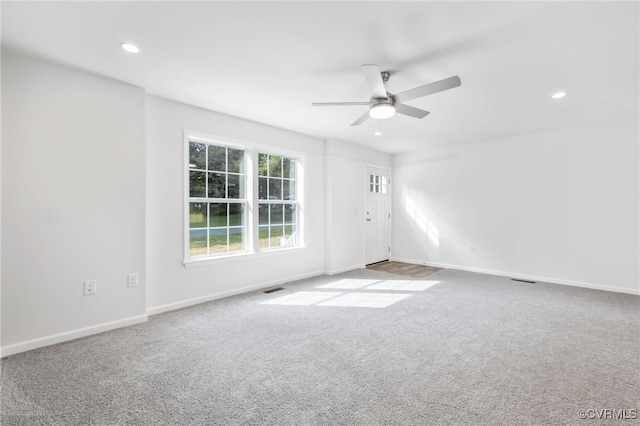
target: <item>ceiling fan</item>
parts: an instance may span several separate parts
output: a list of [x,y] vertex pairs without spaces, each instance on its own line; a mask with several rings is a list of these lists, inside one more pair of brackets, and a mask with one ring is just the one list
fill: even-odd
[[461,82],[459,77],[455,76],[432,83],[417,87],[394,95],[386,91],[385,84],[388,80],[390,76],[390,72],[381,72],[378,65],[362,65],[362,69],[364,73],[371,91],[372,95],[369,102],[334,102],[312,103],[312,106],[338,106],[369,105],[369,110],[354,122],[351,126],[356,126],[361,124],[369,118],[382,119],[392,117],[396,112],[402,114],[421,119],[428,115],[429,112],[403,104],[403,102],[460,86]]

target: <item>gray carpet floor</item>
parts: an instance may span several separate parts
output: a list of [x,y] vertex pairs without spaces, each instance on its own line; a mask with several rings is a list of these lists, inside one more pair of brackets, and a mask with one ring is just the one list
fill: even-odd
[[[640,408],[640,297],[541,283],[518,283],[505,278],[445,269],[419,280],[371,270],[360,270],[329,277],[325,276],[283,285],[284,289],[273,293],[253,292],[151,317],[146,323],[8,357],[1,361],[1,425],[497,425],[587,425],[619,423],[611,419],[579,419],[578,410],[620,410],[627,418]],[[620,420],[619,424],[637,424],[638,420]]]

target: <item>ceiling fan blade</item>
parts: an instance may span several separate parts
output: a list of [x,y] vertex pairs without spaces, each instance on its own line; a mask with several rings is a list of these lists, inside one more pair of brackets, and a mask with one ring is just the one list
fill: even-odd
[[361,124],[369,118],[369,111],[367,111],[367,112],[357,119],[351,126],[356,126]]
[[368,83],[373,98],[386,98],[388,97],[387,93],[381,73],[380,68],[376,65],[362,65],[362,69],[364,73]]
[[416,108],[403,104],[395,103],[396,112],[402,114],[421,119],[427,116],[430,112]]
[[435,93],[460,86],[462,82],[458,76],[454,76],[449,78],[445,79],[402,92],[395,95],[396,102],[403,102]]
[[322,102],[318,103],[313,103],[310,105],[315,106],[342,106],[363,105],[369,105],[369,102]]

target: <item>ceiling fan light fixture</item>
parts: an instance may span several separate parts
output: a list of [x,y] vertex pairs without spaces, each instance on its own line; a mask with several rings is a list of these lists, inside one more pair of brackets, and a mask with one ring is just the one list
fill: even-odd
[[389,118],[395,115],[396,110],[394,105],[388,104],[378,104],[376,105],[372,105],[369,112],[370,117],[376,119],[384,119]]

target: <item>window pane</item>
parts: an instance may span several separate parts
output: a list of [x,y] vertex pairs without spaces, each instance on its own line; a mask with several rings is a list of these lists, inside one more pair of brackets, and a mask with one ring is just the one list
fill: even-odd
[[285,225],[285,233],[284,237],[286,240],[286,245],[290,246],[291,245],[295,245],[296,243],[296,236],[295,238],[296,226],[294,225]]
[[189,144],[189,168],[205,169],[206,159],[206,145],[201,143],[191,142]]
[[220,228],[216,229],[209,229],[209,250],[211,254],[216,253],[222,253],[227,252],[227,236],[228,228]]
[[209,145],[208,148],[208,171],[218,171],[225,172],[226,156],[226,148],[217,146]]
[[270,242],[269,237],[269,227],[267,226],[260,226],[259,229],[259,247],[262,248],[268,248],[270,247],[269,242]]
[[209,227],[227,227],[227,203],[209,203]]
[[270,178],[269,181],[269,199],[272,200],[281,200],[282,198],[282,179],[274,178]]
[[226,198],[225,189],[225,173],[208,173],[208,196],[211,198]]
[[269,205],[267,204],[260,204],[259,207],[259,224],[262,225],[268,225],[269,221]]
[[279,204],[273,204],[271,205],[270,206],[270,214],[269,216],[271,225],[279,224],[283,224],[284,220],[283,213],[283,205]]
[[284,208],[285,215],[284,222],[287,224],[295,224],[297,220],[296,219],[296,205],[285,205]]
[[282,157],[278,156],[269,156],[269,177],[281,177],[282,175]]
[[207,211],[206,213],[207,204],[203,203],[190,203],[189,228],[201,228],[207,226]]
[[190,171],[190,197],[206,197],[205,190],[206,186],[205,179],[205,172]]
[[268,198],[267,187],[267,178],[261,177],[259,179],[259,199],[263,200]]
[[268,155],[264,154],[259,154],[258,171],[259,176],[268,176]]
[[244,176],[239,175],[229,174],[228,177],[228,198],[238,199],[239,198],[244,198]]
[[228,172],[237,173],[244,173],[244,151],[228,148]]
[[190,230],[189,234],[190,234],[189,250],[190,256],[208,255],[207,240],[207,228],[201,229]]
[[295,200],[296,198],[295,187],[295,181],[293,180],[284,180],[283,183],[283,199],[286,200]]
[[370,175],[370,183],[374,183],[374,175]]
[[245,228],[243,227],[230,227],[229,230],[229,252],[243,251],[245,248],[244,240]]
[[229,226],[244,226],[244,204],[236,203],[229,203]]
[[296,175],[296,160],[297,159],[284,157],[283,160],[283,177],[293,179],[295,179]]
[[282,239],[284,235],[284,232],[283,225],[271,225],[270,230],[270,247],[278,247],[282,245]]

